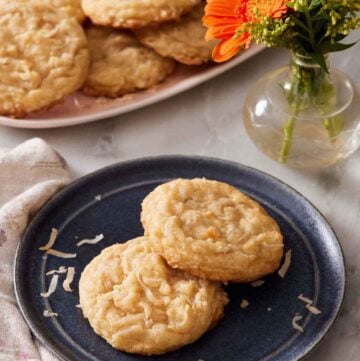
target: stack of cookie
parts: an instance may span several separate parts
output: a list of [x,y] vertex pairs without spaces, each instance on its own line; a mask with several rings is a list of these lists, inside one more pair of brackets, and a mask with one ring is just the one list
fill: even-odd
[[222,318],[224,308],[228,301],[225,291],[221,288],[221,282],[252,282],[265,275],[273,272],[278,268],[283,252],[283,240],[278,225],[259,204],[228,184],[204,179],[178,179],[159,186],[145,198],[142,204],[141,220],[146,234],[123,244],[117,244],[107,248],[88,264],[81,276],[79,287],[81,308],[94,330],[114,347],[128,352],[148,355],[165,353],[195,341]]
[[191,65],[198,65],[211,61],[211,53],[214,43],[204,41],[205,31],[201,21],[204,11],[204,2],[200,0],[14,0],[0,0],[0,114],[15,117],[23,117],[32,112],[48,108],[60,102],[67,95],[80,89],[87,95],[96,96],[118,97],[128,93],[149,88],[162,81],[173,72],[176,62]]

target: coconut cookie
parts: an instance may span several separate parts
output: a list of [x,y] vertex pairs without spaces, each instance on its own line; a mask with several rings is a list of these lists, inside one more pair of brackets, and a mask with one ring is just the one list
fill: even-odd
[[46,108],[60,101],[65,96],[81,87],[86,77],[89,64],[89,55],[86,38],[83,30],[76,20],[62,12],[53,9],[47,5],[43,5],[23,0],[14,0],[10,1],[0,0],[0,114],[16,117],[21,117],[33,111]]
[[140,237],[123,244],[116,244],[105,249],[87,265],[81,276],[79,286],[81,310],[96,333],[102,337],[115,348],[131,353],[136,353],[148,355],[155,354],[161,354],[193,342],[218,321],[222,317],[227,298],[219,283],[200,279],[178,270],[171,269],[160,255],[153,252],[149,243],[144,237]]
[[[46,0],[48,1],[41,0],[37,0],[35,1],[44,3],[45,2],[49,4],[53,7],[57,9],[60,9],[70,15],[74,17],[81,23],[85,20],[85,15],[82,9],[81,4],[81,0]],[[35,0],[30,0],[33,1]]]
[[95,96],[101,96],[116,97],[139,90],[146,89],[164,80],[174,69],[174,60],[167,58],[163,58],[152,50],[140,44],[133,35],[120,31],[109,28],[91,26],[86,32],[89,44],[91,60],[90,70],[83,89],[85,94]]
[[202,18],[204,15],[204,6],[200,5],[193,9],[191,13],[185,16],[178,21],[164,24],[157,27],[144,28],[136,31],[136,34],[141,43],[152,48],[161,55],[167,57],[171,57],[181,63],[189,65],[197,65],[211,61],[211,54],[216,42],[212,41],[208,42],[205,39],[206,28],[202,24]]
[[140,28],[146,26],[158,24],[162,22],[177,19],[182,15],[192,10],[193,7],[201,3],[201,0],[116,0],[82,0],[82,6],[85,13],[95,24],[117,27],[128,28]]
[[214,280],[245,282],[253,281],[276,270],[279,265],[283,252],[283,242],[282,235],[277,224],[260,205],[230,185],[220,182],[203,179],[178,179],[159,186],[145,198],[142,204],[141,220],[145,230],[145,234],[151,241],[153,249],[164,257],[171,266],[191,273],[198,276]]

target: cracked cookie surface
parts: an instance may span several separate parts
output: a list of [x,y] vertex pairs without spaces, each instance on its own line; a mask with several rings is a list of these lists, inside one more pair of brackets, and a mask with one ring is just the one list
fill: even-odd
[[169,58],[163,58],[151,49],[144,46],[138,42],[134,35],[120,30],[95,26],[91,26],[86,31],[89,44],[91,61],[89,73],[85,82],[83,90],[85,94],[93,96],[101,96],[116,97],[139,90],[147,89],[164,80],[174,69],[174,61]]
[[201,0],[116,0],[82,0],[82,6],[85,13],[95,24],[115,27],[130,28],[140,28],[146,26],[158,24],[163,22],[180,18],[180,16],[192,10],[193,7],[201,3]]
[[[85,19],[85,15],[82,9],[81,4],[81,0],[46,0],[46,3],[57,9],[60,9],[65,12],[69,15],[75,17],[81,24]],[[44,0],[37,0],[36,1],[40,3],[44,3]],[[35,1],[35,0],[31,0],[31,1]]]
[[217,41],[205,41],[206,28],[202,24],[202,18],[204,15],[204,5],[199,5],[192,10],[191,13],[183,17],[179,21],[162,24],[156,27],[150,27],[137,30],[136,35],[141,43],[152,48],[158,53],[163,56],[173,58],[181,63],[189,65],[198,65],[209,62],[211,59],[212,50]]
[[59,102],[67,95],[81,87],[86,77],[89,64],[89,55],[86,38],[83,29],[73,17],[68,16],[61,11],[55,10],[47,5],[21,0],[8,1],[0,0],[0,114],[16,117],[22,117],[31,112],[47,108]]
[[178,179],[159,186],[145,198],[142,204],[141,220],[146,234],[150,239],[154,250],[163,256],[172,267],[181,269],[197,276],[215,280],[242,282],[250,282],[275,271],[279,266],[283,251],[283,241],[281,232],[277,224],[259,204],[235,188],[225,183],[203,179]]
[[220,283],[197,278],[184,272],[170,268],[161,256],[153,252],[149,242],[143,236],[121,244],[116,244],[105,249],[87,265],[81,276],[79,285],[80,303],[83,313],[96,333],[102,337],[115,348],[131,353],[136,353],[148,355],[165,353],[195,341],[205,332],[216,324],[222,316],[224,307],[227,302],[226,294],[221,287]]

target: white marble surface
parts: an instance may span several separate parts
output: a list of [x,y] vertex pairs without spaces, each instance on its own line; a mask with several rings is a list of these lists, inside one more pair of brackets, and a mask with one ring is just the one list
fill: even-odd
[[[256,57],[221,76],[192,90],[152,106],[115,118],[75,127],[50,130],[23,130],[0,127],[0,147],[12,147],[25,140],[37,136],[43,138],[60,152],[68,161],[76,176],[80,176],[115,162],[143,156],[166,154],[188,154],[207,155],[237,161],[269,173],[281,179],[302,193],[324,213],[338,235],[346,256],[348,280],[345,304],[340,316],[330,334],[308,359],[312,361],[353,361],[360,360],[360,169],[360,152],[355,153],[350,159],[332,168],[311,172],[295,170],[278,164],[262,155],[252,144],[246,134],[242,122],[242,106],[246,92],[252,82],[268,71],[288,61],[287,53],[280,50],[267,50]],[[335,57],[333,62],[335,66],[346,71],[354,80],[360,83],[360,44],[340,56]]]

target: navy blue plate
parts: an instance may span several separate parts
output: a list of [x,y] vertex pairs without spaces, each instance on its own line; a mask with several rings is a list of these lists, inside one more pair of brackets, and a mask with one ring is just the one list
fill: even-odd
[[[164,360],[177,361],[256,361],[274,360],[278,361],[299,360],[318,344],[334,322],[341,306],[344,294],[345,276],[343,255],[335,234],[321,214],[301,195],[281,182],[266,174],[239,164],[220,160],[199,157],[165,156],[166,157],[147,158],[113,165],[76,181],[54,197],[34,218],[18,248],[15,267],[15,287],[19,306],[33,333],[50,349],[63,360],[80,361],[92,360],[101,361],[160,361]],[[223,181],[231,184],[261,203],[278,222],[284,235],[285,250],[292,249],[292,262],[284,280],[275,274],[265,278],[265,283],[260,287],[231,284],[226,288],[231,302],[225,309],[225,317],[216,327],[193,344],[162,356],[148,357],[127,354],[114,349],[94,333],[78,307],[78,283],[80,274],[87,263],[104,248],[116,242],[124,242],[143,233],[139,218],[141,201],[156,185],[178,177],[188,178],[201,177]],[[55,269],[62,265],[76,267],[73,293],[66,293],[60,284],[49,299],[42,298],[39,293],[47,290],[51,277],[44,275],[48,270]],[[77,254],[77,258],[64,260],[53,256],[47,256],[37,248],[47,243],[52,226],[58,228],[59,234],[55,249]],[[318,316],[311,314],[297,298],[301,293],[312,299],[321,312]],[[95,245],[76,247],[77,240],[91,237],[104,233],[105,239]],[[303,334],[292,327],[292,318],[298,313],[304,317],[299,323],[304,329]],[[60,314],[57,318],[43,316],[43,309],[48,309]],[[241,299],[247,299],[251,304],[245,309],[240,308]],[[95,199],[100,194],[101,200]]]

